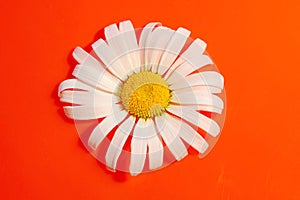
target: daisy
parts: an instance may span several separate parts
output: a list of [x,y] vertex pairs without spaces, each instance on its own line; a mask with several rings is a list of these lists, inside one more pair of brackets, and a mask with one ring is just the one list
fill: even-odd
[[[126,165],[126,161],[120,159],[121,155],[125,153],[130,157],[127,169],[133,176],[145,171],[161,168],[166,163],[167,151],[175,160],[180,160],[188,154],[187,147],[191,146],[202,155],[209,149],[209,143],[204,139],[208,136],[215,138],[219,135],[221,127],[210,115],[214,114],[223,116],[224,103],[220,95],[223,91],[224,80],[222,75],[214,70],[205,70],[214,64],[210,57],[205,53],[206,43],[199,39],[193,40],[189,39],[190,32],[182,27],[175,30],[165,27],[158,23],[150,23],[140,30],[135,30],[130,21],[122,21],[119,25],[113,24],[104,29],[105,39],[100,39],[92,44],[93,51],[88,53],[78,46],[73,52],[73,56],[79,64],[75,68],[73,72],[74,79],[65,80],[60,84],[58,94],[61,101],[70,104],[63,107],[66,116],[77,121],[96,120],[97,124],[88,135],[87,147],[96,155],[100,148],[105,155],[103,161],[107,167],[113,170],[120,169],[119,165]],[[108,140],[107,147],[103,148],[103,143]],[[126,143],[129,143],[129,150],[125,150]],[[109,135],[113,135],[111,139],[107,139]]]

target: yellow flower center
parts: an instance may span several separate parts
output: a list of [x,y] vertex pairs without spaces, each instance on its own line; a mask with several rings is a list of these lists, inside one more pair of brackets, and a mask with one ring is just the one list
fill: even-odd
[[154,116],[158,116],[162,114],[168,105],[171,98],[171,94],[167,84],[165,80],[158,74],[146,71],[144,71],[132,75],[126,80],[124,84],[120,89],[120,96],[122,103],[124,107],[130,114],[144,119],[151,118]]

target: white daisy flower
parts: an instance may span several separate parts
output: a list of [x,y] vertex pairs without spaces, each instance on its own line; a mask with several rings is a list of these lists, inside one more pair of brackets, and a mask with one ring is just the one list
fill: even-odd
[[[206,52],[206,43],[199,39],[193,40],[189,38],[190,31],[180,27],[176,31],[163,26],[159,23],[149,23],[142,29],[135,29],[130,21],[122,21],[119,25],[113,24],[104,29],[106,40],[100,39],[92,44],[93,51],[88,53],[78,46],[73,52],[73,56],[79,63],[72,72],[76,79],[65,80],[60,84],[58,93],[61,101],[71,105],[63,106],[66,116],[75,120],[77,128],[83,142],[95,157],[109,168],[113,170],[120,170],[129,172],[133,175],[160,168],[176,160],[180,160],[188,154],[187,147],[192,146],[202,156],[206,154],[216,141],[223,125],[225,113],[224,108],[224,78],[217,70],[211,59]],[[126,144],[131,147],[126,149]]]

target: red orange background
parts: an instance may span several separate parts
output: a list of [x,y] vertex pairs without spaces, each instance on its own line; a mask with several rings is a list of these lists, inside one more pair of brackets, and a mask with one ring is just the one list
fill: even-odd
[[[2,1],[0,9],[1,29],[0,33],[1,85],[0,114],[1,137],[0,142],[0,199],[202,199],[300,199],[300,128],[299,113],[300,33],[300,4],[298,0],[252,1],[229,0],[211,1],[181,0],[121,1],[69,1],[49,0],[39,1],[30,0],[26,1]],[[134,177],[121,173],[110,173],[86,151],[78,138],[73,121],[64,119],[56,93],[58,84],[63,80],[71,77],[70,73],[76,63],[71,57],[70,53],[76,45],[86,47],[96,39],[98,31],[107,25],[130,18],[136,27],[141,27],[151,21],[160,21],[165,25],[175,29],[180,26],[190,29],[194,38],[199,37],[208,42],[208,51],[225,77],[228,105],[226,123],[219,141],[213,150],[206,158],[199,160],[195,154],[162,170]]]

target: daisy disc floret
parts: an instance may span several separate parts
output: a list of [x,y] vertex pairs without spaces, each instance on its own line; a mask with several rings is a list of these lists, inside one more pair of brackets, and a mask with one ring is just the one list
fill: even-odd
[[169,103],[171,98],[171,94],[166,81],[158,74],[151,72],[147,71],[143,71],[138,73],[132,74],[125,82],[120,89],[120,95],[121,101],[125,109],[132,115],[145,119],[151,118],[155,116],[160,116],[164,111],[167,107]]

